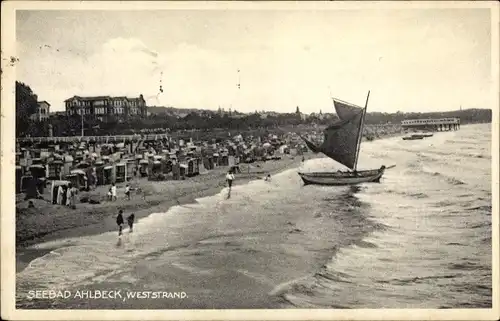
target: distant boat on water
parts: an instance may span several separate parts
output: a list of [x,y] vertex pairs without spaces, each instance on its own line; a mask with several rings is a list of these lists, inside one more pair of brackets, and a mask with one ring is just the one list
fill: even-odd
[[402,139],[405,140],[420,140],[424,138],[424,136],[422,135],[414,134],[412,135],[403,137]]
[[408,136],[403,137],[402,139],[405,140],[420,140],[424,138],[431,137],[433,136],[433,133],[415,133]]
[[366,103],[364,108],[333,98],[334,106],[336,110],[339,120],[324,130],[324,140],[322,144],[318,146],[306,138],[301,136],[310,150],[316,153],[320,152],[337,162],[347,167],[350,171],[298,173],[302,179],[305,185],[311,184],[322,185],[351,185],[369,182],[379,182],[385,171],[385,165],[378,169],[357,171],[357,165],[358,161],[366,111],[370,93],[368,92]]

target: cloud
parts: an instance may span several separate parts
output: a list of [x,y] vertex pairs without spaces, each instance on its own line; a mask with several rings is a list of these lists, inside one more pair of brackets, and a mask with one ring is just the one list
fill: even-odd
[[364,36],[363,32],[355,28],[348,32],[335,29],[323,34],[312,30],[300,30],[292,37],[285,33],[268,34],[257,42],[233,40],[218,36],[217,45],[209,44],[211,37],[194,40],[186,36],[184,42],[170,42],[157,35],[139,38],[129,37],[110,38],[103,42],[87,46],[70,42],[72,49],[65,49],[52,42],[47,46],[31,48],[29,42],[18,42],[20,61],[18,65],[19,79],[29,84],[41,98],[47,100],[57,109],[64,109],[63,101],[73,95],[119,95],[136,96],[143,94],[149,105],[167,105],[215,109],[220,106],[249,112],[258,109],[293,111],[297,105],[304,111],[310,112],[331,109],[330,94],[357,104],[364,104],[367,90],[371,90],[370,109],[390,111],[441,108],[457,108],[461,105],[475,107],[486,107],[488,68],[489,57],[479,59],[483,50],[474,43],[459,38],[451,44],[444,42],[453,31],[414,27],[403,30],[387,30]]

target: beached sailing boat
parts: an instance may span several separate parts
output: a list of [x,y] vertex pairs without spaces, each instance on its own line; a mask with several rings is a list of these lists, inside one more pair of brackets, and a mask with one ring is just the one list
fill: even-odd
[[369,182],[379,182],[385,171],[385,165],[378,169],[357,171],[357,166],[362,138],[365,116],[370,93],[369,91],[364,108],[333,98],[334,104],[339,120],[324,130],[324,141],[319,147],[304,137],[300,136],[314,153],[322,153],[339,163],[347,167],[351,171],[324,172],[298,173],[305,184],[330,185],[351,185]]

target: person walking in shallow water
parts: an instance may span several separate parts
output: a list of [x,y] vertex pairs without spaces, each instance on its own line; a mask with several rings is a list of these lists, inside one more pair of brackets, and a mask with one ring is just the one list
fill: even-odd
[[230,191],[232,187],[232,183],[234,179],[234,173],[233,175],[232,171],[228,171],[228,173],[226,174],[226,178],[228,185]]
[[228,184],[228,194],[227,198],[229,198],[231,194],[231,190],[233,181],[234,179],[234,175],[230,169],[226,175],[226,180]]
[[135,218],[135,216],[133,213],[127,217],[127,221],[129,228],[129,233],[133,232],[133,226]]
[[122,231],[124,222],[123,215],[123,211],[121,210],[119,210],[118,217],[117,215],[116,222],[119,228],[119,234],[117,235],[121,236],[122,235]]

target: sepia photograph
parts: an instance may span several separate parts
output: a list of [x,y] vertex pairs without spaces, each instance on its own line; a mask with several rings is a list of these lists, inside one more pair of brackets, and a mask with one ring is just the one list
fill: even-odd
[[460,319],[493,320],[499,318],[498,271],[499,6],[497,2],[235,2],[53,2],[7,1],[2,3],[2,102],[1,107],[2,177],[2,319],[88,319],[260,319]]

